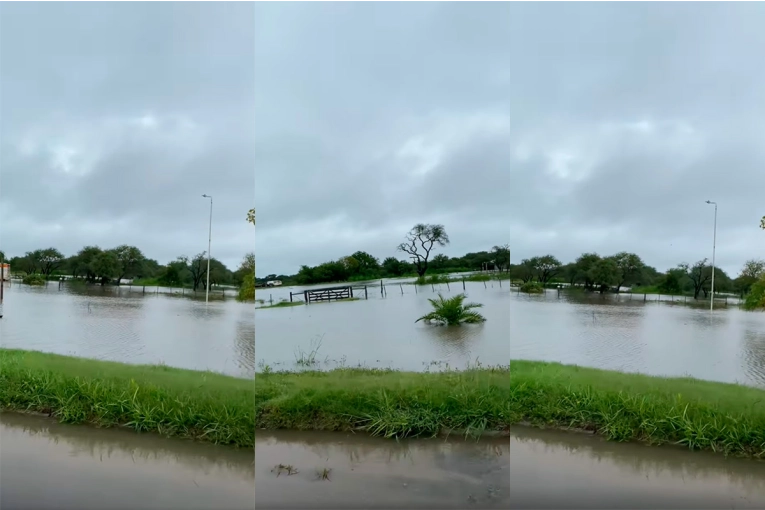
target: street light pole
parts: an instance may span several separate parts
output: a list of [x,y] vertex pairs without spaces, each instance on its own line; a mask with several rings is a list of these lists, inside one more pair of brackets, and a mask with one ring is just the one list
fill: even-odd
[[718,207],[716,202],[713,202],[707,199],[706,203],[715,206],[714,220],[713,247],[712,268],[711,291],[710,307],[710,311],[713,311],[714,300],[714,296],[715,270],[715,263],[716,241],[716,234],[717,212]]
[[212,217],[213,197],[203,193],[202,197],[210,199],[210,212],[209,225],[208,240],[208,244],[207,271],[206,294],[206,305],[209,301],[210,272],[211,244],[211,229]]

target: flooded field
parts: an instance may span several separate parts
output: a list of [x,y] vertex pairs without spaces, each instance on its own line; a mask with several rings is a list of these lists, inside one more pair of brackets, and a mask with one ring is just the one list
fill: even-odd
[[[264,363],[275,369],[295,368],[296,360],[309,355],[314,349],[317,365],[323,368],[331,368],[342,365],[349,366],[385,367],[422,372],[434,363],[464,369],[468,363],[478,361],[484,364],[500,364],[509,362],[510,294],[506,281],[501,288],[497,282],[467,282],[465,289],[469,301],[484,304],[480,311],[488,320],[482,324],[448,328],[415,323],[416,319],[432,310],[427,298],[435,298],[440,291],[447,298],[463,291],[462,283],[417,287],[396,281],[386,283],[385,294],[381,294],[379,281],[368,286],[366,300],[362,289],[354,292],[361,300],[348,302],[318,303],[294,307],[256,309],[256,356],[262,370]],[[302,291],[306,287],[257,289],[257,297],[268,302],[289,299],[289,293]]]
[[[335,433],[265,432],[256,434],[255,462],[252,451],[170,439],[130,431],[63,425],[42,417],[0,413],[0,439],[2,446],[0,461],[0,507],[7,509],[97,509],[110,508],[153,509],[177,508],[192,509],[252,509],[256,503],[258,508],[507,508],[510,498],[508,438],[482,441],[440,440],[396,441]],[[292,475],[274,468],[280,464],[292,467]]]
[[628,296],[601,296],[562,292],[559,298],[556,292],[548,292],[543,296],[511,295],[510,343],[513,358],[552,361],[615,370],[665,376],[690,376],[703,379],[765,387],[765,314],[740,311],[737,307],[719,308],[712,312],[708,309],[663,302],[644,302],[640,300],[630,300]]
[[510,451],[511,495],[509,508],[520,509],[720,509],[765,508],[765,462],[730,458],[706,452],[694,452],[674,447],[654,447],[605,441],[591,435],[520,428],[511,431]]
[[0,343],[1,347],[37,350],[61,354],[133,363],[163,363],[174,367],[203,370],[208,369],[236,376],[249,377],[254,373],[254,306],[239,303],[232,297],[214,299],[206,306],[203,293],[199,293],[201,300],[182,295],[143,293],[137,289],[93,286],[65,285],[59,290],[58,283],[50,283],[45,287],[32,287],[15,283],[5,288],[4,316],[0,321]]

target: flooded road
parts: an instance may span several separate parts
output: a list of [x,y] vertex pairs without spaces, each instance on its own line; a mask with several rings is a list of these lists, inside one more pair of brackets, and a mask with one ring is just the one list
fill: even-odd
[[[280,509],[321,509],[460,508],[507,508],[510,501],[509,443],[507,439],[484,439],[479,442],[456,439],[447,441],[440,439],[403,441],[399,442],[363,436],[333,433],[278,432],[258,432],[256,436],[255,461],[256,508]],[[274,468],[281,464],[298,470],[293,476]]]
[[765,462],[730,458],[706,452],[695,452],[673,447],[652,447],[640,445],[608,442],[591,435],[520,428],[511,431],[511,492],[510,509],[722,509],[765,508]]
[[551,361],[630,372],[637,372],[663,376],[686,376],[724,382],[736,382],[765,388],[765,313],[745,312],[734,307],[720,308],[713,311],[671,303],[630,300],[628,295],[604,296],[562,292],[559,299],[555,291],[549,291],[543,296],[511,295],[510,343],[513,358]]
[[[435,298],[440,291],[447,298],[463,292],[462,283],[417,287],[403,283],[388,283],[383,297],[378,283],[367,288],[369,299],[364,299],[363,291],[354,291],[361,300],[349,302],[320,303],[286,308],[256,309],[257,333],[257,360],[276,369],[294,369],[296,358],[315,349],[320,344],[316,356],[320,368],[331,368],[343,365],[389,368],[422,372],[434,362],[461,368],[477,359],[483,364],[507,364],[510,358],[510,345],[508,341],[511,296],[506,281],[501,288],[497,282],[466,282],[467,301],[484,304],[480,311],[488,320],[482,324],[448,328],[415,323],[416,319],[432,310],[427,298]],[[306,287],[295,288],[257,289],[257,299],[289,300],[289,291],[298,292]]]
[[64,285],[60,291],[55,281],[44,287],[33,287],[15,283],[5,288],[4,316],[0,323],[0,343],[2,347],[44,351],[59,354],[141,364],[163,363],[174,367],[222,372],[233,376],[250,377],[254,372],[254,306],[236,302],[234,298],[216,299],[205,305],[204,301],[178,295],[143,293],[138,289],[92,286]]
[[46,418],[0,412],[0,506],[3,510],[94,509],[210,509],[252,510],[254,503],[254,472],[252,451],[162,438],[157,436],[121,430],[62,425]]
[[[216,509],[289,508],[507,508],[509,500],[509,445],[508,438],[482,441],[440,440],[396,441],[335,433],[261,432],[256,435],[255,463],[252,450],[241,450],[114,429],[96,429],[85,426],[61,425],[47,418],[0,412],[0,507],[4,510],[31,509]],[[297,472],[292,475],[273,471],[278,464],[291,465]]]

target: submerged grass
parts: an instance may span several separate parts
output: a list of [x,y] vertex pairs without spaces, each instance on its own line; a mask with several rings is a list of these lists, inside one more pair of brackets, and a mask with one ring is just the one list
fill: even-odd
[[600,370],[543,362],[511,361],[510,394],[511,422],[541,426],[568,427],[590,430],[616,441],[640,441],[652,444],[673,443],[693,449],[702,449],[749,457],[765,457],[765,390],[745,386],[704,381],[687,378],[665,378]]

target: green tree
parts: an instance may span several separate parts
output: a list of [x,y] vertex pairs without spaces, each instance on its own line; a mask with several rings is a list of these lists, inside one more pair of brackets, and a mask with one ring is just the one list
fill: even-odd
[[5,263],[6,261],[5,253],[4,252],[0,250],[0,263]]
[[765,260],[759,259],[752,259],[745,262],[743,267],[738,277],[734,281],[734,289],[742,294],[747,294],[751,288],[765,273]]
[[450,243],[448,235],[445,230],[443,225],[429,224],[416,224],[410,231],[406,237],[406,242],[402,243],[398,246],[398,250],[407,253],[415,265],[418,276],[422,277],[426,274],[428,267],[428,260],[433,249],[437,246],[442,247]]
[[78,274],[84,274],[89,281],[95,281],[96,275],[93,270],[93,263],[96,257],[102,253],[102,249],[97,246],[86,246],[80,250],[76,256],[76,265]]
[[707,283],[711,281],[711,276],[712,274],[711,267],[707,265],[707,259],[705,258],[695,263],[692,267],[688,263],[683,263],[678,266],[690,280],[692,283],[694,299],[698,299],[698,296]]
[[627,284],[634,284],[639,280],[645,267],[645,265],[639,256],[633,253],[621,252],[611,257],[616,264],[618,271],[618,279],[616,283],[616,289],[618,293],[620,288]]
[[535,272],[537,279],[543,286],[550,282],[551,279],[558,275],[563,264],[555,257],[550,254],[530,259],[531,264]]
[[367,276],[379,276],[380,264],[377,258],[366,252],[362,251],[357,251],[350,256],[358,263],[358,270],[359,274]]
[[574,271],[575,272],[574,281],[584,283],[585,288],[589,290],[593,288],[595,284],[592,278],[593,270],[597,263],[600,262],[601,258],[597,253],[585,253],[579,256],[574,264],[575,268]]
[[117,283],[119,286],[121,280],[127,277],[135,277],[140,271],[146,259],[142,252],[136,246],[121,245],[111,250],[115,255],[118,262],[117,275]]
[[589,278],[599,290],[601,294],[618,283],[620,276],[620,271],[616,261],[612,258],[602,258],[593,265],[589,272]]
[[206,251],[199,253],[190,261],[185,257],[180,257],[179,260],[184,260],[191,274],[193,291],[194,289],[196,291],[206,277],[207,271],[207,266]]
[[681,282],[684,275],[681,269],[670,269],[661,279],[657,287],[660,292],[664,294],[675,295],[682,293],[682,286]]
[[54,270],[58,269],[65,259],[64,255],[58,250],[52,247],[40,250],[33,251],[33,256],[36,262],[36,266],[40,269],[41,273],[46,277],[50,276]]
[[385,273],[390,276],[399,277],[406,273],[406,263],[397,259],[393,257],[388,257],[383,260],[382,267]]
[[491,253],[493,257],[494,263],[501,273],[504,269],[509,271],[510,261],[510,249],[509,244],[499,246],[499,245],[493,247]]
[[90,269],[93,275],[99,280],[101,285],[103,286],[118,274],[119,268],[119,262],[114,252],[108,251],[103,251],[94,257],[90,265]]

